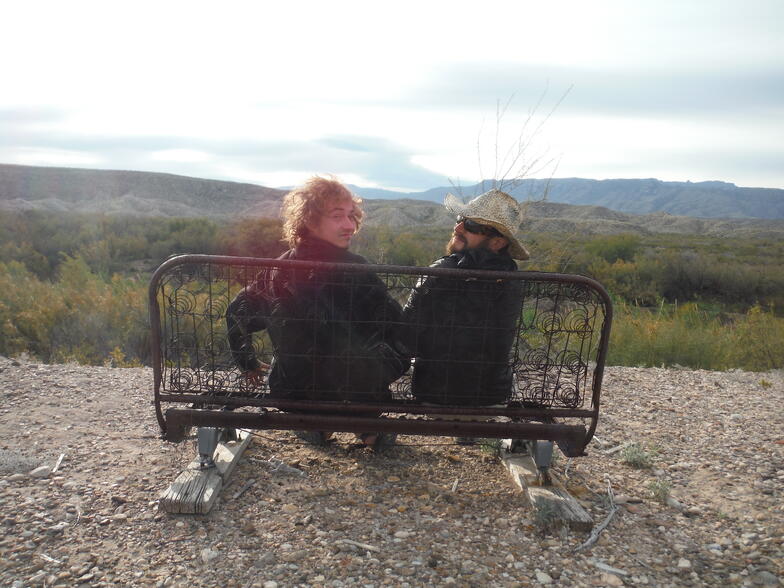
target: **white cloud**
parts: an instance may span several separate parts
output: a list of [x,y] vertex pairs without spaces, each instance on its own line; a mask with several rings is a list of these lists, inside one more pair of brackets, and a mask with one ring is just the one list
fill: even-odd
[[167,162],[192,163],[201,163],[210,160],[210,155],[202,151],[190,149],[169,149],[151,152],[149,156],[150,159]]
[[0,149],[0,162],[22,165],[70,166],[82,166],[91,167],[104,163],[101,158],[93,154],[75,151],[58,149],[36,148],[17,147],[12,149]]
[[[199,1],[139,2],[123,5],[95,1],[49,2],[33,1],[6,6],[0,50],[6,56],[0,100],[0,162],[147,169],[275,184],[294,184],[315,171],[335,171],[366,185],[426,188],[439,177],[479,178],[476,142],[485,120],[481,151],[485,176],[493,166],[494,148],[487,145],[493,122],[495,102],[516,95],[504,134],[514,135],[523,116],[550,84],[542,115],[571,83],[575,86],[547,124],[533,151],[563,156],[558,174],[603,177],[644,175],[668,179],[688,179],[689,169],[696,177],[783,187],[784,173],[770,163],[784,158],[778,138],[784,133],[784,42],[780,30],[784,7],[778,0],[735,2],[657,0],[580,2],[574,1],[401,2],[382,6],[359,1],[268,3],[238,1],[221,5]],[[349,152],[324,138],[362,137],[367,152]]]

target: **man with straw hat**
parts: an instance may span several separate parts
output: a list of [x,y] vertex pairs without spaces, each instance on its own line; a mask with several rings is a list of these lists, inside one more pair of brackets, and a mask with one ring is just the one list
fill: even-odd
[[[404,309],[404,319],[407,325],[407,343],[416,358],[412,378],[412,393],[421,402],[443,405],[485,406],[506,402],[512,391],[513,375],[510,367],[509,354],[516,335],[516,326],[520,311],[522,282],[518,280],[483,279],[473,275],[468,278],[436,276],[426,277],[417,285]],[[456,223],[444,257],[434,262],[431,267],[464,270],[488,270],[513,271],[518,269],[514,259],[527,260],[530,254],[515,235],[523,217],[520,205],[512,196],[494,188],[464,204],[453,195],[447,194],[444,204],[447,210],[456,215]]]

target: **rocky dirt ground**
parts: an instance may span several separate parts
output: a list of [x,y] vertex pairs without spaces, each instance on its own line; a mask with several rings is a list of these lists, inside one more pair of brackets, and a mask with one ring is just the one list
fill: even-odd
[[[207,516],[169,515],[158,510],[158,496],[195,454],[193,443],[173,445],[160,441],[150,402],[152,379],[150,370],[48,365],[0,357],[0,585],[9,586],[307,586],[457,585],[462,586],[652,586],[783,585],[784,577],[784,376],[780,373],[709,372],[664,369],[610,368],[606,374],[603,413],[589,456],[569,461],[561,457],[554,468],[599,523],[609,513],[608,485],[621,507],[595,545],[575,553],[587,534],[546,529],[490,450],[480,446],[460,447],[438,438],[401,437],[399,446],[380,456],[352,446],[349,435],[324,450],[301,444],[290,433],[265,433],[255,438],[216,507]],[[636,441],[653,460],[652,467],[636,469],[624,463],[618,446]],[[669,505],[652,498],[650,484],[671,488]],[[271,468],[269,459],[277,458],[305,474]]]

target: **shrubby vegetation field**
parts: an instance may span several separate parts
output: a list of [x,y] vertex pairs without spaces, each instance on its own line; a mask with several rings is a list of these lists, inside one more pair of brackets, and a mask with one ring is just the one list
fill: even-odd
[[[247,219],[234,223],[197,219],[163,219],[27,212],[0,214],[0,354],[12,357],[26,352],[44,362],[75,361],[87,364],[137,365],[150,362],[146,300],[148,279],[153,269],[169,255],[181,253],[202,253],[275,257],[287,248],[280,241],[280,222],[268,219]],[[597,278],[614,297],[616,313],[608,363],[615,365],[681,365],[695,368],[765,370],[784,366],[784,242],[751,237],[740,240],[664,234],[632,235],[533,234],[525,237],[534,258],[520,265],[522,269],[577,273]],[[444,228],[414,228],[400,231],[381,227],[364,227],[356,238],[354,249],[374,262],[404,265],[426,265],[441,255],[451,230]]]

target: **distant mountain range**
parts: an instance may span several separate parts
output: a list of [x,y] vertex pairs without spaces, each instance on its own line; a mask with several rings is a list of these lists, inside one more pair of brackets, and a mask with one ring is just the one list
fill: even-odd
[[[651,180],[612,180],[557,179],[525,181],[513,189],[503,187],[521,200],[534,200],[527,207],[523,231],[600,233],[659,232],[728,236],[759,235],[779,238],[784,235],[784,190],[745,188],[719,182],[686,183]],[[140,216],[232,218],[241,217],[277,217],[284,191],[251,184],[201,179],[160,173],[23,166],[0,164],[0,210],[124,214]],[[376,189],[354,188],[366,201],[368,224],[393,227],[448,226],[455,221],[440,204],[448,191],[468,198],[490,187],[490,183],[457,189],[444,187],[409,195]],[[632,214],[629,209],[639,210],[645,214]],[[613,206],[598,205],[594,202],[608,202]],[[547,200],[537,202],[547,191]],[[568,196],[573,203],[560,202]],[[672,211],[691,210],[675,215]]]
[[[784,190],[780,189],[738,187],[730,183],[716,181],[696,182],[666,182],[654,179],[620,179],[598,180],[574,178],[545,180],[533,179],[524,180],[514,185],[501,185],[502,189],[521,201],[540,200],[545,196],[548,202],[582,205],[601,206],[612,210],[633,214],[643,214],[662,212],[677,215],[707,218],[745,218],[784,219]],[[404,193],[378,189],[351,186],[357,193],[366,198],[381,199],[398,199],[403,198],[441,202],[448,192],[468,198],[479,194],[493,187],[492,179],[482,183],[468,186],[440,187],[421,192]]]

